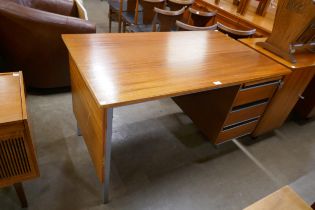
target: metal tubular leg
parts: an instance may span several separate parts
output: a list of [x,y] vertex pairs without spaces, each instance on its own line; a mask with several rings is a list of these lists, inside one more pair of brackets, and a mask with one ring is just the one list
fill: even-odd
[[77,125],[77,134],[78,136],[82,136],[82,134],[78,124]]
[[108,108],[110,109],[107,109],[107,121],[106,125],[107,125],[106,131],[105,144],[104,143],[105,149],[104,147],[105,153],[105,159],[104,163],[105,165],[104,170],[105,180],[104,178],[103,190],[104,202],[105,204],[109,202],[109,194],[110,176],[110,170],[111,154],[111,150],[112,132],[113,112],[113,110],[112,108]]

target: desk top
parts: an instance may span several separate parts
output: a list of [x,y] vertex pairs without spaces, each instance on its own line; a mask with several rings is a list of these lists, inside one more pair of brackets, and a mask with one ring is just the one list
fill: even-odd
[[296,53],[296,55],[297,63],[294,64],[286,60],[263,48],[255,44],[258,42],[263,42],[267,39],[265,38],[249,38],[247,39],[241,39],[240,41],[246,45],[267,56],[272,59],[289,68],[292,70],[300,69],[302,68],[315,67],[315,53],[306,52],[300,53]]
[[0,124],[3,124],[15,122],[23,120],[23,108],[24,98],[22,101],[21,91],[21,87],[20,83],[21,75],[17,72],[15,73],[4,73],[0,74]]
[[264,210],[268,209],[281,210],[311,210],[313,209],[288,186],[286,186],[262,199],[261,200],[246,208],[243,210]]
[[238,42],[231,39],[219,32],[213,31],[200,31],[198,32],[125,33],[78,35],[62,35],[63,39],[86,84],[94,96],[100,107],[114,107],[156,99],[194,93],[222,87],[234,85],[257,80],[289,74],[290,71],[281,65]]

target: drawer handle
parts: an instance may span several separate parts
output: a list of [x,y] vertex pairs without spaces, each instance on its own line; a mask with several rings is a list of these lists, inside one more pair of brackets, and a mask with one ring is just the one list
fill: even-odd
[[229,130],[243,126],[249,124],[258,120],[260,116],[257,117],[253,118],[252,118],[245,121],[240,122],[226,126],[224,127],[222,131],[224,132]]
[[268,103],[269,99],[263,99],[261,100],[249,103],[246,104],[233,107],[232,111],[230,112],[238,112],[246,109],[251,108],[262,105],[266,105]]
[[243,91],[256,88],[261,87],[263,87],[273,85],[279,85],[281,84],[281,80],[276,80],[278,81],[271,81],[263,83],[251,85],[246,87],[242,87],[240,91]]

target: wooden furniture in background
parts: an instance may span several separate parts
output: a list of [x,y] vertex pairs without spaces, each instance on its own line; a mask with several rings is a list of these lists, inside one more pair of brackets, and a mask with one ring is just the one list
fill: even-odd
[[303,119],[314,118],[315,116],[315,76],[313,76],[313,78],[301,96],[294,109],[295,114],[300,118]]
[[119,34],[121,32],[122,22],[122,13],[130,13],[134,14],[135,9],[136,5],[136,1],[134,0],[110,0],[108,1],[109,9],[108,15],[109,19],[109,31],[111,34],[112,23],[113,21],[117,21],[118,23],[118,30]]
[[[73,109],[80,129],[95,167],[98,178],[104,185],[104,201],[108,202],[111,150],[112,125],[113,109],[121,106],[170,97],[188,95],[188,97],[196,97],[199,101],[194,101],[207,113],[199,112],[200,122],[193,120],[198,125],[219,121],[223,125],[226,118],[230,113],[230,106],[261,100],[255,95],[270,99],[272,92],[269,87],[269,81],[290,73],[286,68],[236,41],[216,31],[197,31],[191,32],[144,33],[77,35],[63,35],[63,39],[69,51],[73,102]],[[239,119],[235,116],[237,122],[242,124],[239,129],[229,131],[228,139],[249,133],[254,128],[257,121],[243,121],[244,118]],[[222,117],[217,120],[214,115],[206,119],[207,114],[217,107],[211,108],[213,94],[224,95],[223,99],[215,98],[223,101],[218,111],[225,107]],[[262,108],[253,107],[248,107],[247,115],[250,119],[253,109],[260,112],[256,117],[261,115]],[[257,90],[258,94],[254,94],[250,89]],[[246,89],[243,93],[239,93],[239,89]],[[253,88],[245,88],[249,86],[254,84]],[[223,136],[220,141],[228,138]],[[218,129],[216,135],[222,132]],[[264,81],[268,85],[264,86]],[[231,132],[235,132],[234,136]]]
[[218,11],[216,16],[217,20],[227,26],[241,30],[256,29],[255,37],[262,37],[262,36],[266,37],[270,35],[273,27],[274,20],[276,9],[272,7],[269,7],[266,12],[265,16],[261,16],[256,14],[256,1],[251,1],[248,6],[248,10],[247,10],[246,14],[242,15],[237,12],[237,6],[233,5],[232,0],[221,0],[219,4],[215,4],[215,0],[196,0],[194,6],[205,8],[210,11]]
[[288,186],[286,186],[269,195],[253,204],[243,210],[312,210],[312,209],[295,191]]
[[261,42],[257,43],[257,44],[279,56],[293,63],[297,63],[294,55],[297,49],[308,45],[310,47],[313,43],[315,47],[315,2],[312,0],[279,0],[273,29],[271,34],[265,42]]
[[[126,30],[126,26],[129,26],[133,24],[137,25],[138,24],[142,24],[142,22],[139,22],[138,19],[140,19],[140,21],[142,21],[142,17],[138,18],[140,17],[138,16],[142,16],[142,12],[141,7],[139,3],[139,0],[127,0],[127,8],[125,11],[122,7],[120,3],[120,15],[121,21],[123,25],[123,32],[127,31]],[[118,0],[122,3],[123,0]]]
[[226,34],[231,37],[235,39],[246,38],[252,37],[255,34],[256,30],[257,29],[252,29],[244,31],[245,30],[239,30],[226,26],[221,23],[218,22],[218,30],[223,33]]
[[247,10],[248,5],[250,1],[251,0],[240,0],[238,4],[234,4],[238,6],[237,11],[239,13],[242,15],[244,15]]
[[156,32],[156,31],[160,32],[175,31],[176,29],[176,22],[177,20],[181,20],[185,11],[186,7],[184,7],[179,10],[175,11],[173,11],[165,10],[157,8],[154,8],[155,13],[155,18],[154,18],[152,31]]
[[140,21],[138,18],[138,22],[135,24],[129,24],[128,31],[131,32],[148,32],[153,30],[153,21],[155,17],[156,14],[155,13],[154,8],[158,8],[162,9],[165,8],[165,0],[143,0],[141,1],[142,11],[140,16]]
[[26,107],[24,87],[22,72],[16,72],[12,73],[8,73],[0,74],[0,154],[0,187],[14,185],[15,188],[20,200],[22,207],[27,207],[27,202],[21,182],[38,177],[39,173],[34,148],[32,142],[29,126]]
[[256,14],[263,16],[265,15],[268,9],[271,2],[271,0],[260,0],[259,4],[256,11]]
[[[259,0],[259,4],[254,7],[255,8],[256,6],[256,14],[260,16],[264,16],[266,13],[268,9],[271,2],[271,0]],[[237,11],[239,13],[242,15],[245,15],[248,10],[251,3],[255,1],[253,0],[240,0],[238,5],[237,3],[236,5],[238,6]]]
[[215,17],[217,13],[216,11],[208,12],[200,11],[196,9],[189,7],[191,8],[188,8],[189,13],[188,24],[199,27],[204,27],[208,24],[210,25],[214,25],[215,23]]
[[167,6],[171,9],[169,10],[174,11],[182,9],[184,7],[188,8],[189,7],[193,4],[195,0],[167,0]]
[[186,24],[180,21],[176,21],[176,24],[178,28],[178,31],[199,31],[216,30],[217,28],[217,24],[215,24],[211,26],[199,27]]
[[296,54],[297,59],[299,63],[293,64],[274,54],[268,51],[257,45],[257,42],[261,42],[267,40],[264,38],[254,38],[250,39],[241,39],[240,41],[246,45],[265,55],[281,64],[292,71],[292,73],[286,76],[285,76],[282,87],[275,95],[272,101],[254,132],[252,136],[257,136],[271,131],[282,126],[282,125],[288,117],[291,112],[298,101],[298,100],[302,100],[301,97],[304,91],[314,76],[315,74],[315,54],[307,52],[300,53]]

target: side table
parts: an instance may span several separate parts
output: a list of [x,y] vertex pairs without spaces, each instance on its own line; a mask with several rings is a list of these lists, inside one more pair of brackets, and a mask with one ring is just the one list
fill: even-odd
[[4,73],[0,74],[0,187],[4,187],[14,185],[16,191],[21,203],[22,207],[27,207],[27,199],[26,199],[22,183],[23,181],[34,178],[39,176],[39,171],[30,132],[26,109],[25,96],[22,72],[14,72],[12,73]]

